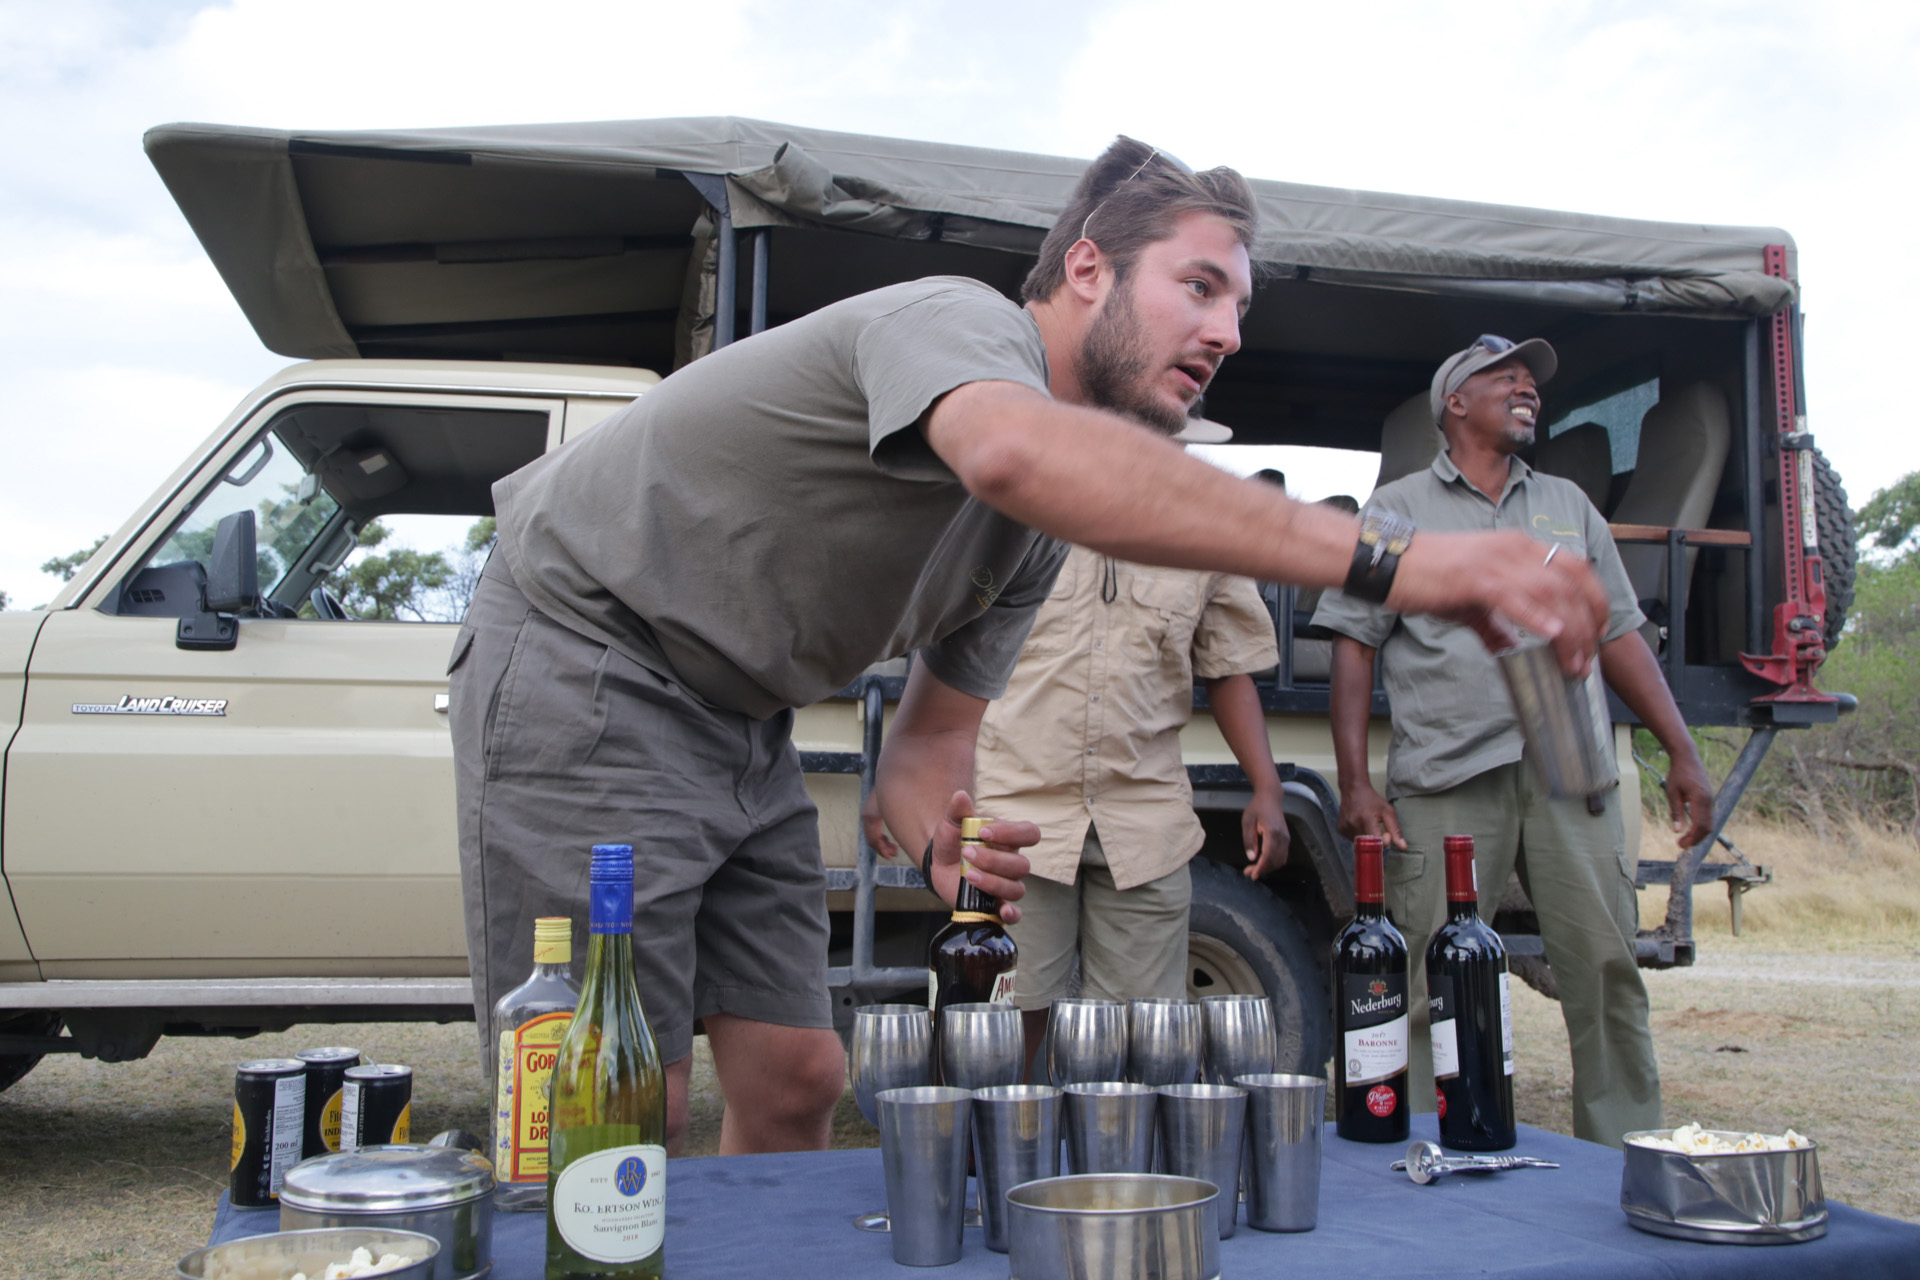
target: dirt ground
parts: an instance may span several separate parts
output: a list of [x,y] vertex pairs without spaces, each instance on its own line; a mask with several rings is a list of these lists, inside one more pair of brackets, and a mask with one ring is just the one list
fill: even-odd
[[[121,1065],[51,1058],[0,1098],[0,1237],[8,1240],[8,1274],[62,1280],[167,1274],[173,1262],[205,1241],[227,1170],[232,1066],[243,1058],[275,1056],[319,1044],[348,1044],[415,1068],[414,1134],[422,1139],[445,1127],[483,1132],[487,1112],[469,1026],[311,1026],[248,1041],[165,1039],[147,1060]],[[1778,1131],[1789,1124],[1819,1139],[1828,1196],[1879,1213],[1920,1221],[1920,1189],[1905,1172],[1920,1129],[1920,1073],[1907,1050],[1920,1030],[1920,947],[1857,940],[1848,955],[1815,948],[1782,949],[1780,937],[1732,938],[1706,935],[1697,967],[1647,975],[1670,1124],[1693,1119],[1714,1127]],[[1515,984],[1519,1114],[1526,1123],[1564,1132],[1571,1126],[1566,1043],[1557,1005]],[[717,1144],[720,1104],[710,1065],[696,1063],[692,1153],[711,1154]],[[878,1134],[859,1117],[848,1096],[836,1116],[836,1146],[874,1146]]]

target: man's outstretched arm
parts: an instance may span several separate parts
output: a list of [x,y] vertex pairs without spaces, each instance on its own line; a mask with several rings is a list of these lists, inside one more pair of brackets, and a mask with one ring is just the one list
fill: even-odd
[[1603,645],[1599,653],[1603,678],[1659,741],[1669,756],[1670,768],[1666,783],[1672,828],[1679,836],[1679,846],[1689,849],[1711,833],[1714,791],[1682,717],[1672,697],[1658,663],[1639,631],[1630,631]]
[[[1344,582],[1358,541],[1359,522],[1334,509],[1293,502],[1272,486],[1239,479],[1187,455],[1177,444],[1115,414],[1059,403],[1029,387],[1007,382],[976,382],[959,387],[938,400],[922,426],[929,444],[975,497],[1028,526],[1131,562],[1234,573],[1302,585],[1337,586]],[[1417,533],[1401,561],[1388,604],[1401,613],[1438,613],[1475,626],[1492,646],[1506,634],[1494,613],[1553,641],[1564,669],[1583,673],[1592,659],[1607,611],[1606,597],[1591,571],[1575,557],[1546,558],[1546,547],[1523,533]]]

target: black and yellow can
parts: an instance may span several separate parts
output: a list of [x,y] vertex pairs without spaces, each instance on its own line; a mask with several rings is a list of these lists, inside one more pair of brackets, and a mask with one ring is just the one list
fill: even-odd
[[302,1159],[306,1111],[306,1064],[297,1059],[262,1059],[243,1063],[236,1070],[230,1174],[230,1200],[235,1207],[264,1207],[276,1203],[285,1174]]
[[409,1142],[412,1068],[394,1063],[348,1067],[345,1073],[341,1115],[340,1149],[344,1151],[364,1147]]
[[302,1157],[307,1158],[340,1150],[344,1078],[346,1070],[366,1061],[357,1048],[334,1046],[300,1051],[294,1056],[305,1064],[306,1094]]

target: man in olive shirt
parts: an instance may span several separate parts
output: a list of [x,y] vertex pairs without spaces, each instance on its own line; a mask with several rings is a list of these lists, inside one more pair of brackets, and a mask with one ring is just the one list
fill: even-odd
[[[879,809],[949,901],[961,875],[958,820],[971,813],[974,737],[987,700],[998,694],[1068,540],[1128,559],[1311,583],[1360,582],[1405,610],[1448,610],[1497,635],[1494,610],[1554,637],[1563,665],[1584,670],[1595,644],[1598,589],[1583,567],[1541,564],[1530,543],[1512,534],[1418,536],[1395,556],[1374,553],[1351,518],[1300,505],[1185,456],[1171,440],[1238,339],[1251,294],[1256,205],[1244,179],[1224,168],[1197,175],[1153,149],[1123,138],[1089,168],[1042,247],[1021,307],[972,280],[929,279],[856,296],[725,348],[676,372],[615,417],[496,485],[500,541],[453,650],[451,683],[464,897],[478,1018],[528,967],[532,918],[583,904],[588,845],[622,839],[636,845],[635,932],[638,978],[666,1067],[669,1149],[684,1132],[693,1022],[703,1023],[726,1100],[722,1152],[824,1147],[845,1069],[824,986],[827,921],[816,822],[790,738],[791,710],[834,691],[875,660],[919,653],[879,762]],[[1034,824],[1001,820],[965,875],[1016,919]]]
[[[1423,995],[1426,945],[1445,917],[1443,836],[1473,835],[1483,916],[1489,919],[1516,865],[1531,895],[1560,994],[1574,1064],[1573,1107],[1576,1136],[1617,1146],[1624,1132],[1660,1125],[1660,1095],[1645,993],[1635,957],[1637,906],[1616,788],[1592,812],[1586,798],[1550,799],[1527,764],[1518,723],[1489,649],[1468,630],[1438,619],[1409,616],[1328,590],[1313,621],[1335,632],[1332,708],[1344,834],[1387,836],[1387,908],[1410,948],[1412,990]],[[1405,515],[1423,530],[1507,528],[1526,531],[1558,557],[1592,564],[1610,600],[1597,671],[1659,740],[1673,762],[1668,784],[1673,825],[1684,847],[1707,837],[1713,795],[1690,737],[1639,629],[1644,620],[1603,518],[1574,483],[1536,472],[1515,454],[1532,443],[1541,402],[1537,387],[1553,375],[1558,359],[1543,339],[1513,343],[1489,334],[1442,364],[1431,383],[1431,407],[1447,444],[1429,468],[1379,488],[1365,510]],[[1367,768],[1366,740],[1375,650],[1381,650],[1392,719],[1386,799],[1375,792]],[[1433,1110],[1435,1097],[1423,999],[1415,998],[1409,1085],[1416,1110]]]

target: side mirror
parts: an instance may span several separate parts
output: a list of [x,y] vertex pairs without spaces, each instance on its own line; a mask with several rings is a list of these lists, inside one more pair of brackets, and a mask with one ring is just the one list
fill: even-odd
[[238,622],[233,613],[257,610],[259,601],[255,513],[250,509],[227,515],[216,525],[199,612],[180,618],[176,633],[176,647],[189,650],[231,650],[237,646]]
[[209,613],[231,613],[257,610],[259,602],[258,570],[256,555],[256,519],[254,511],[247,509],[226,516],[217,525],[210,553],[204,606]]

